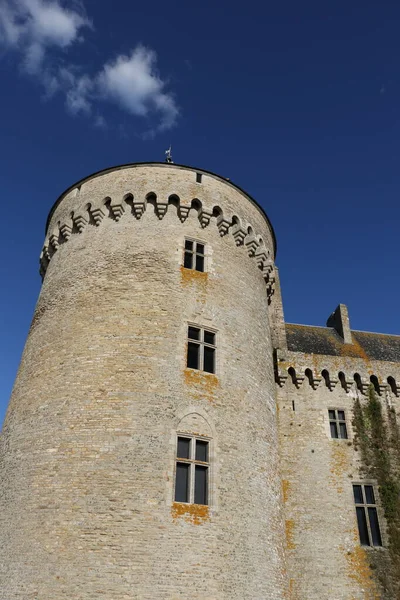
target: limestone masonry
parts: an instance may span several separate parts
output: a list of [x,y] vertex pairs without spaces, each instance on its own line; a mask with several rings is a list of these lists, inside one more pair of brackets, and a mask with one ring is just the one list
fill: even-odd
[[0,439],[0,599],[5,600],[369,600],[400,600],[400,432],[398,427],[400,382],[400,337],[351,331],[346,307],[341,304],[322,327],[285,324],[275,258],[275,235],[267,216],[255,200],[230,181],[207,171],[166,163],[139,163],[108,169],[88,177],[63,193],[50,212],[39,266],[43,282]]

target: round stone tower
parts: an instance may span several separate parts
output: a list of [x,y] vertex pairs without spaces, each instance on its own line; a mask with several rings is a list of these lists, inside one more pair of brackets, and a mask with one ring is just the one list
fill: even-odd
[[0,580],[3,599],[22,600],[182,600],[281,600],[286,595],[272,346],[269,321],[269,303],[274,284],[275,237],[267,216],[252,198],[228,180],[209,172],[172,164],[146,163],[120,166],[91,175],[63,193],[50,212],[41,260],[42,287],[0,440]]

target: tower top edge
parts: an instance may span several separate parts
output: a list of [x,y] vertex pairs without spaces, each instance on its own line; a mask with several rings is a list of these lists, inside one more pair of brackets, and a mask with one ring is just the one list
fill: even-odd
[[66,195],[75,188],[80,186],[90,180],[112,172],[137,167],[161,167],[169,169],[174,168],[196,172],[208,175],[217,179],[237,190],[255,205],[266,221],[272,235],[274,247],[274,254],[276,257],[277,247],[277,243],[274,229],[263,207],[249,194],[242,188],[228,179],[211,171],[191,166],[174,163],[158,162],[137,162],[118,165],[106,168],[93,173],[75,182],[60,194],[50,210],[46,223],[45,233],[47,234],[48,228],[52,217],[56,209]]

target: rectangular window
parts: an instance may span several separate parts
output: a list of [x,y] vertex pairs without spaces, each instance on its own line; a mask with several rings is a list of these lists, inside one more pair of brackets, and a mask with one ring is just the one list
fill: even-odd
[[356,514],[360,540],[361,545],[368,546],[382,546],[382,542],[379,524],[374,490],[372,485],[366,484],[353,484],[353,492],[356,509]]
[[178,436],[177,443],[176,471],[175,482],[175,501],[196,504],[209,505],[208,496],[209,456],[209,441],[193,437],[188,437]]
[[345,410],[335,409],[329,409],[328,411],[329,417],[331,438],[348,439],[347,427],[346,423],[345,414]]
[[202,183],[202,174],[197,172],[196,175],[196,182],[198,183]]
[[188,333],[187,367],[204,371],[210,373],[216,373],[216,360],[215,356],[216,352],[216,333],[211,331],[193,326],[188,326]]
[[184,267],[190,269],[202,272],[206,271],[205,270],[205,246],[202,242],[194,241],[196,240],[185,239],[184,260]]
[[175,499],[178,502],[188,502],[189,494],[189,477],[190,465],[185,463],[178,462],[176,466],[176,476]]

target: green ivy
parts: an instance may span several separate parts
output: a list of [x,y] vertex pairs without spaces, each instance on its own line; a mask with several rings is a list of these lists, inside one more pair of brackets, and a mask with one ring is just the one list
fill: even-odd
[[400,434],[394,409],[388,407],[386,420],[381,402],[372,384],[368,391],[368,400],[363,406],[358,398],[354,401],[353,424],[355,435],[355,447],[360,450],[362,465],[362,474],[369,478],[374,479],[378,482],[379,493],[387,524],[387,530],[389,541],[390,565],[385,565],[381,557],[376,554],[372,560],[373,567],[380,571],[380,581],[391,600],[400,600],[400,486],[398,482],[400,473]]

